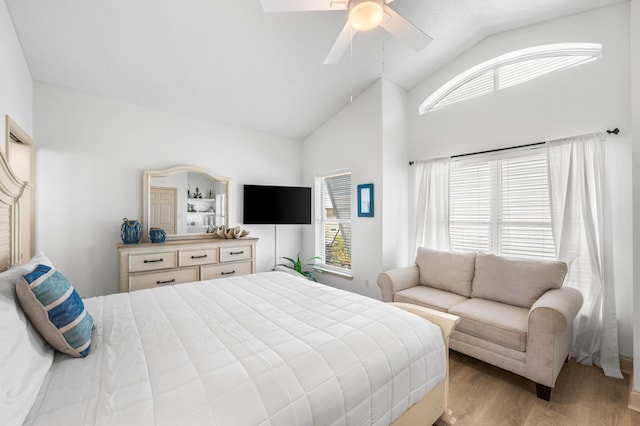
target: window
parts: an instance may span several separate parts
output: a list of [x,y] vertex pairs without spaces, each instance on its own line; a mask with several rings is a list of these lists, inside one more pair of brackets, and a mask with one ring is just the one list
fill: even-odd
[[351,210],[352,200],[351,175],[348,171],[343,173],[329,175],[316,178],[316,256],[320,257],[321,268],[334,272],[350,274],[351,266]]
[[543,45],[511,52],[482,63],[467,70],[446,83],[425,100],[419,108],[420,115],[455,103],[473,98],[522,83],[552,72],[564,70],[593,61],[600,58],[602,54],[602,44],[586,43],[563,43],[561,44]]
[[451,249],[464,252],[479,251],[512,257],[525,258],[539,258],[552,260],[556,258],[551,223],[549,196],[547,158],[545,151],[530,150],[499,157],[452,161],[450,171],[449,218]]

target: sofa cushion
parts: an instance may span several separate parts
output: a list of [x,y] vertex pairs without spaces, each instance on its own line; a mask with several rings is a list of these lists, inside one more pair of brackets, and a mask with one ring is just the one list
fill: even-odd
[[464,254],[439,251],[421,247],[418,249],[415,263],[419,267],[420,273],[420,284],[446,291],[452,292],[465,297],[469,297],[471,293],[471,282],[474,276],[475,257],[475,253]]
[[456,326],[456,330],[494,343],[503,346],[523,352],[526,351],[528,317],[529,309],[478,298],[471,298],[452,307],[448,312],[460,317],[460,321]]
[[549,290],[561,287],[568,269],[564,262],[554,261],[532,260],[515,259],[487,254],[478,253],[475,260],[475,271],[472,283],[471,297],[486,299],[505,303],[521,307],[530,308],[536,300]]
[[448,312],[450,308],[458,304],[467,300],[467,298],[454,293],[436,289],[430,287],[419,285],[395,293],[394,298],[394,302],[403,302],[415,304],[423,306],[443,312]]

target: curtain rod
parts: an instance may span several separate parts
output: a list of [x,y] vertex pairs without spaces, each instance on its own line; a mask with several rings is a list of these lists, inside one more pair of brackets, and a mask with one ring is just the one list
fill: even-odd
[[[491,153],[511,150],[516,149],[532,147],[546,144],[546,141],[542,142],[539,142],[510,147],[481,151],[463,154],[453,155],[449,157],[451,159],[464,157],[474,155]],[[617,135],[621,131],[617,127],[612,130],[606,130],[607,133]],[[409,165],[411,166],[415,164],[415,161],[409,161]]]

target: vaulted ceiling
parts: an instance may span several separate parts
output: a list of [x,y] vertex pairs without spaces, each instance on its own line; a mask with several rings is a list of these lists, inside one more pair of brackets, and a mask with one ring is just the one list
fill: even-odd
[[156,108],[297,139],[303,139],[372,83],[382,76],[408,90],[471,46],[492,34],[573,14],[626,0],[397,0],[389,5],[435,40],[417,54],[380,29],[357,34],[348,52],[337,65],[323,65],[323,61],[346,21],[346,11],[263,13],[259,0],[55,0],[5,0],[7,4],[34,80]]

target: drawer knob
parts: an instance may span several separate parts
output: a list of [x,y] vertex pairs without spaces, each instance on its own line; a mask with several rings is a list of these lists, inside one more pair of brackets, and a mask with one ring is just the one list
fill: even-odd
[[174,283],[176,280],[174,279],[170,279],[172,280],[162,281],[156,281],[156,283],[157,285],[164,284]]
[[207,258],[208,256],[209,255],[206,254],[197,256],[192,255],[191,258],[192,259]]
[[230,255],[237,255],[242,254],[245,252],[243,251],[232,252],[234,251],[230,252]]
[[230,272],[221,272],[221,275],[229,275],[234,274],[237,272],[234,270]]
[[147,263],[151,263],[162,262],[165,260],[162,258],[158,259],[146,260],[144,260],[145,265]]

